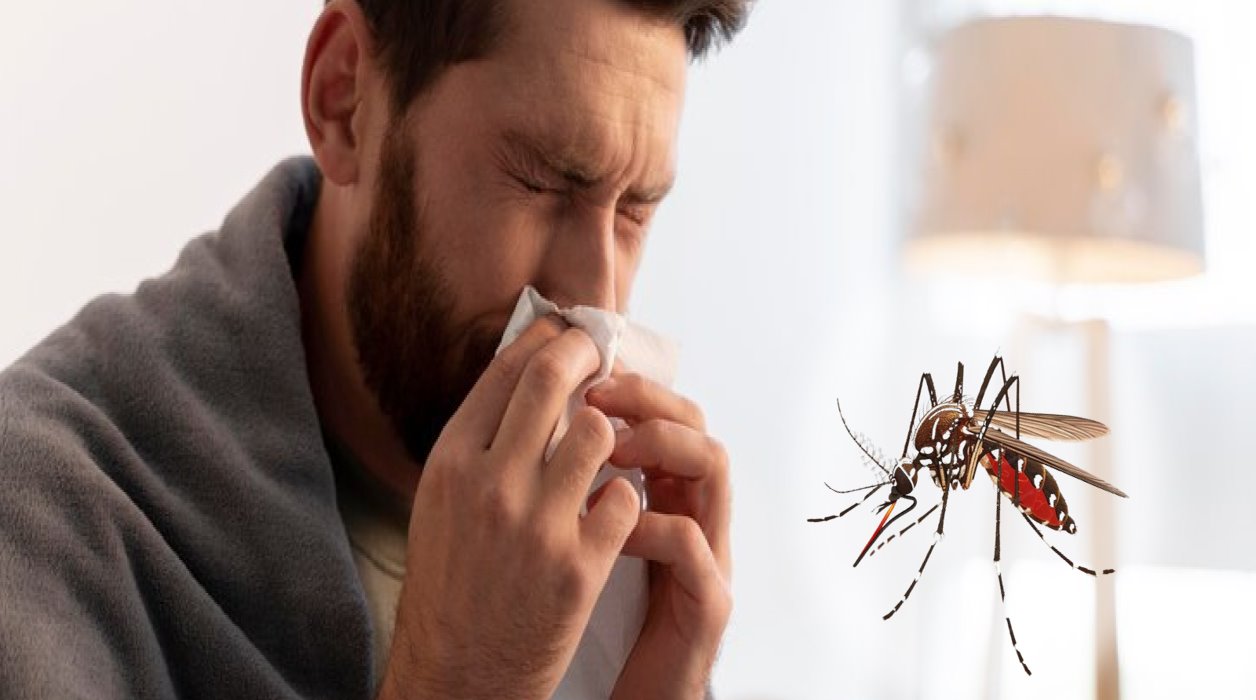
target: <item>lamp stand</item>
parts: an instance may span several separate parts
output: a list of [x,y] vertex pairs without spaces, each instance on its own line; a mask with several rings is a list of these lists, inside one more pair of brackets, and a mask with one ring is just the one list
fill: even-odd
[[[1120,694],[1115,605],[1115,580],[1113,576],[1099,576],[1096,581],[1094,626],[1095,644],[1095,699],[1100,700],[1119,700]],[[1088,417],[1108,423],[1111,416],[1110,327],[1105,320],[1089,320],[1079,323],[1085,340]],[[1111,499],[1095,493],[1090,500],[1090,519],[1093,523],[1091,542],[1091,561],[1095,567],[1109,566],[1116,559],[1115,522]],[[1088,466],[1092,472],[1101,478],[1112,481],[1113,466],[1111,438],[1097,440],[1091,444]]]

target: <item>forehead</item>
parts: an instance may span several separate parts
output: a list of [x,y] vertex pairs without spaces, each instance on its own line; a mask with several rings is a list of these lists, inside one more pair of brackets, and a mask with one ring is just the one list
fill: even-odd
[[564,147],[597,146],[609,133],[632,139],[638,147],[670,145],[676,133],[683,101],[688,55],[682,28],[665,18],[657,18],[616,0],[504,0],[507,20],[501,41],[487,60],[476,62],[481,83],[493,95],[493,108],[517,128],[561,134]]

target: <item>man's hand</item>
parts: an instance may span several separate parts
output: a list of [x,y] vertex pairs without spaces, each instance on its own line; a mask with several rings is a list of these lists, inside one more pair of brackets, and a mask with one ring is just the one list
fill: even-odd
[[[563,329],[552,319],[541,319],[494,360],[440,435],[426,464],[415,497],[409,532],[407,567],[388,667],[380,695],[385,698],[548,698],[562,678],[613,564],[638,520],[640,505],[634,489],[623,478],[610,481],[599,491],[599,501],[583,518],[579,515],[594,477],[614,448],[614,432],[606,415],[592,407],[577,413],[547,464],[544,459],[545,448],[571,394],[599,365],[598,351],[583,330]],[[653,553],[661,536],[653,526],[640,536],[638,548]]]
[[587,402],[607,414],[625,419],[630,428],[619,433],[610,461],[616,466],[626,468],[640,467],[645,472],[647,507],[625,545],[624,554],[650,560],[650,604],[643,630],[616,685],[615,698],[702,698],[731,611],[730,494],[727,454],[719,443],[705,434],[705,418],[696,405],[660,385],[633,374],[622,374],[594,387],[586,395]]

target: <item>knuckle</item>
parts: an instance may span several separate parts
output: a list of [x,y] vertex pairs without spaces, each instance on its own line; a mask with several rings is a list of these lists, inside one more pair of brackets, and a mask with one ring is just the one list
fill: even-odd
[[691,399],[682,396],[680,399],[680,412],[682,417],[682,421],[699,431],[705,432],[706,428],[705,417],[704,413],[697,403]]
[[538,526],[532,521],[520,541],[531,564],[532,574],[544,598],[557,608],[577,608],[591,593],[593,584],[581,558],[561,529]]
[[638,424],[634,427],[634,431],[639,438],[648,442],[666,441],[673,427],[668,421],[660,419],[649,419]]
[[561,356],[551,348],[546,348],[534,356],[525,372],[529,382],[546,393],[562,391],[570,382],[571,370]]
[[570,343],[574,349],[579,349],[592,355],[598,355],[599,352],[595,343],[587,331],[577,327],[569,326],[563,331],[562,336],[566,337],[566,342]]
[[709,546],[705,536],[697,522],[691,518],[687,517],[677,520],[676,533],[676,538],[681,547],[685,557],[691,561],[697,561],[703,558]]
[[493,359],[490,366],[497,376],[502,379],[520,376],[526,366],[526,359],[523,348],[517,345],[513,345],[506,348]]
[[489,367],[506,376],[518,377],[525,369],[531,355],[535,353],[536,349],[561,334],[562,328],[557,320],[549,317],[543,317],[536,320],[512,343],[506,346],[493,360]]
[[713,622],[722,626],[730,619],[734,606],[733,595],[726,585],[713,586],[714,590],[705,602],[705,616]]
[[572,603],[587,600],[593,593],[594,586],[582,567],[577,565],[574,561],[564,563],[557,568],[555,582],[555,592],[560,600]]
[[569,430],[577,439],[599,448],[607,447],[613,444],[615,439],[613,427],[605,414],[593,407],[585,406],[580,409],[573,415]]
[[642,374],[638,373],[632,372],[620,376],[617,380],[626,392],[634,396],[641,396],[645,394],[648,388],[649,382]]
[[712,463],[716,475],[726,475],[729,470],[730,463],[727,449],[721,441],[708,435],[705,438],[708,453],[711,457]]
[[617,476],[606,483],[599,501],[599,507],[606,509],[608,525],[608,537],[614,541],[626,537],[636,525],[640,515],[640,500],[636,491],[628,481]]
[[479,509],[486,522],[497,527],[514,524],[520,520],[517,500],[511,492],[500,483],[493,482],[484,486],[479,490],[478,501]]
[[550,540],[548,561],[553,582],[553,590],[559,600],[570,601],[583,601],[593,593],[594,584],[584,563],[576,554]]
[[536,332],[540,334],[545,340],[551,340],[563,334],[569,327],[566,322],[554,315],[547,314],[536,319],[532,324],[537,328]]

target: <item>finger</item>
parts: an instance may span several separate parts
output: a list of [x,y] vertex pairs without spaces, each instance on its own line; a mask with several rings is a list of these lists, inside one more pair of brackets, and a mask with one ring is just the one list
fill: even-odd
[[492,444],[492,450],[508,454],[525,455],[540,454],[546,446],[559,419],[565,411],[571,396],[582,381],[595,372],[600,364],[600,356],[591,338],[582,330],[569,327],[531,355],[517,383]]
[[606,463],[614,447],[614,431],[608,418],[596,408],[584,406],[574,414],[567,431],[558,444],[551,458],[543,471],[546,499],[556,504],[557,512],[566,517],[577,515],[601,466]]
[[602,410],[608,415],[619,417],[631,423],[652,419],[662,419],[680,423],[705,433],[705,417],[697,404],[666,387],[639,374],[615,374],[591,388],[586,394],[586,401]]
[[[647,474],[647,490],[651,495],[651,509],[655,509],[653,497],[657,493],[650,485],[657,480],[685,480],[691,482],[686,490],[685,484],[677,483],[656,491],[666,497],[659,501],[659,510],[684,513],[697,519],[720,562],[727,563],[730,559],[729,531],[731,520],[731,490],[727,452],[719,441],[684,425],[664,420],[651,420],[616,432],[616,446],[609,459],[614,466],[622,468],[642,468]],[[690,493],[690,501],[686,503],[679,495]]]
[[581,530],[583,539],[598,552],[609,557],[609,562],[613,563],[614,559],[623,549],[628,538],[638,524],[641,513],[639,496],[630,483],[621,476],[608,481],[588,498],[588,513],[581,519]]
[[445,433],[463,436],[474,441],[478,448],[487,449],[497,432],[510,398],[529,360],[537,351],[562,333],[566,326],[562,321],[552,317],[544,317],[536,320],[509,346],[502,350],[490,363],[446,425]]
[[626,540],[623,549],[625,555],[641,558],[668,566],[679,585],[695,600],[705,601],[729,592],[727,580],[701,529],[693,519],[682,515],[668,515],[647,511],[641,513],[636,526]]
[[718,441],[688,426],[667,420],[653,419],[615,431],[615,447],[610,459],[613,464],[622,468],[639,468],[663,472],[669,476],[691,479],[702,479],[726,476],[727,462],[725,451]]

